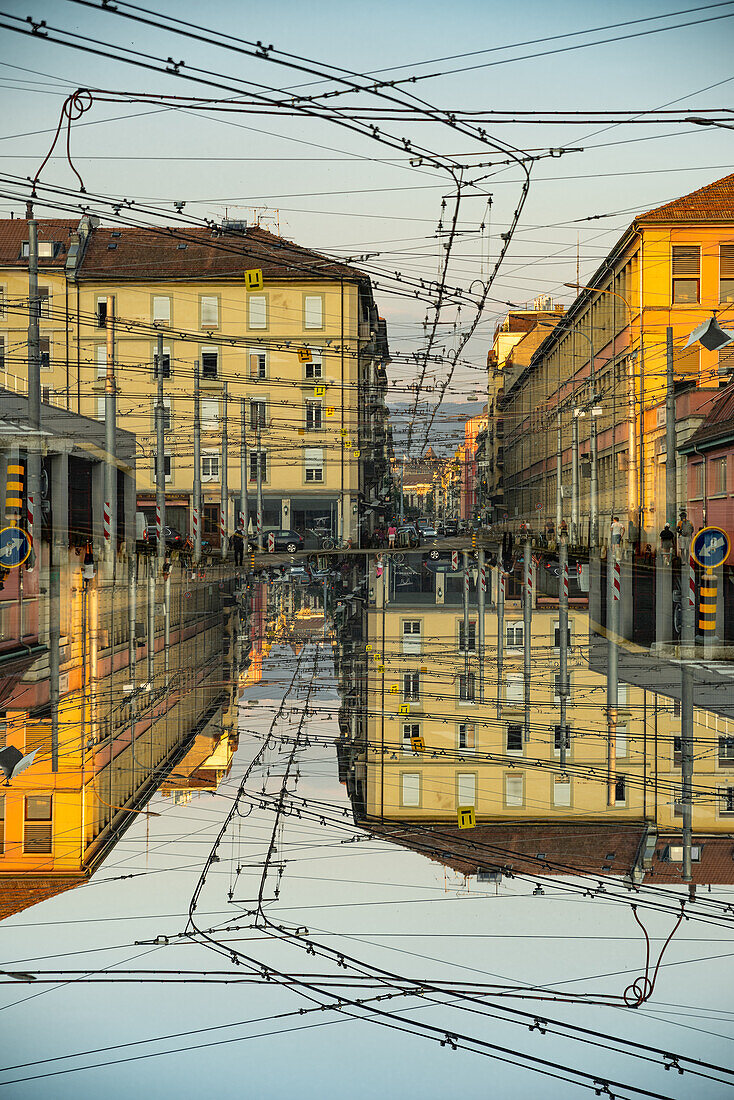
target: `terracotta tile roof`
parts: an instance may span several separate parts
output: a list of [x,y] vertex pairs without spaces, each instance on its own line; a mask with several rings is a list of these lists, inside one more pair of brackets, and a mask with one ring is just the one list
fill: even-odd
[[0,876],[0,920],[3,920],[28,908],[79,885],[86,881],[86,876],[37,875],[28,873],[15,876]]
[[[68,252],[70,234],[77,228],[78,220],[70,220],[38,219],[38,235],[39,243],[55,242],[58,246],[54,258],[39,256],[39,268],[49,267],[63,268]],[[0,219],[0,267],[14,266],[28,268],[28,259],[22,255],[22,244],[28,241],[28,231],[26,219]]]
[[703,444],[713,445],[718,441],[730,438],[734,432],[734,383],[730,383],[722,392],[722,394],[715,402],[709,413],[694,434],[686,441],[683,449],[688,452]]
[[734,173],[695,191],[638,216],[637,221],[658,222],[734,221]]
[[79,281],[112,279],[116,281],[185,280],[243,280],[245,269],[262,269],[264,280],[300,280],[344,277],[351,280],[365,281],[368,277],[351,266],[338,263],[320,254],[256,227],[248,228],[246,234],[234,233],[215,234],[208,228],[161,227],[155,230],[134,228],[97,228],[91,235],[79,272]]

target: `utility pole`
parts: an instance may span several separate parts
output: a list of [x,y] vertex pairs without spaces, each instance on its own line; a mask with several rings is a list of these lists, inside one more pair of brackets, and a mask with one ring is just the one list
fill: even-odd
[[194,461],[193,484],[193,512],[194,534],[194,562],[199,565],[201,558],[201,525],[202,521],[201,508],[201,431],[200,408],[200,378],[199,363],[197,359],[194,364]]
[[694,658],[695,632],[695,570],[690,554],[690,540],[687,539],[682,547],[681,590],[681,706],[682,830],[683,852],[682,877],[684,882],[692,882],[692,796],[694,759],[693,718],[693,680],[690,661]]
[[469,568],[468,551],[463,551],[462,557],[463,563],[463,622],[464,644],[464,669],[465,701],[469,701],[469,693],[468,689],[469,679]]
[[530,696],[531,674],[531,633],[532,611],[532,544],[531,539],[527,538],[524,543],[524,604],[523,608],[524,630],[524,742],[530,742]]
[[240,467],[241,492],[240,497],[241,513],[244,535],[245,549],[247,549],[249,523],[248,480],[247,428],[247,398],[241,398],[241,444]]
[[[263,553],[263,507],[262,484],[262,472],[261,429],[261,420],[259,412],[259,404],[257,407],[257,431],[256,435],[257,455],[257,538],[258,552]],[[343,505],[343,493],[342,495],[342,507]]]
[[28,421],[31,434],[27,445],[27,494],[33,518],[30,533],[38,569],[40,570],[41,549],[42,505],[40,494],[41,457],[40,452],[40,400],[41,392],[40,369],[40,301],[38,289],[38,229],[36,220],[32,218],[27,221],[29,252],[28,368]]
[[106,334],[107,350],[105,389],[105,468],[104,472],[105,506],[107,510],[109,535],[106,555],[109,574],[114,581],[116,569],[117,543],[117,477],[116,454],[116,391],[114,360],[114,329],[115,297],[107,296]]
[[166,509],[165,496],[165,455],[164,420],[165,414],[163,380],[163,337],[161,333],[157,339],[156,366],[157,390],[157,401],[155,413],[156,437],[156,518],[157,552],[158,566],[162,569],[166,549],[165,530],[166,522],[165,513]]
[[221,464],[221,471],[220,520],[221,542],[221,556],[223,561],[227,560],[228,546],[228,443],[227,407],[228,401],[227,384],[226,381],[223,385],[222,410]]
[[402,458],[400,485],[400,521],[402,525],[404,521],[404,482],[405,460],[405,454]]
[[484,669],[485,645],[485,614],[486,592],[486,577],[485,550],[481,547],[478,551],[478,612],[477,635],[479,687],[479,701],[483,704],[485,697]]
[[607,556],[607,647],[608,657],[607,680],[607,713],[608,735],[607,758],[607,805],[614,806],[616,753],[616,738],[618,711],[618,648],[621,569],[615,555],[615,547],[610,544]]
[[562,519],[562,417],[560,405],[559,406],[557,416],[557,435],[556,458],[556,499],[555,520],[556,540],[560,539],[560,531]]
[[579,542],[579,436],[578,419],[580,411],[576,406],[572,411],[572,494],[571,521],[571,541],[574,546],[578,546]]
[[665,481],[666,501],[666,520],[670,525],[671,530],[675,531],[676,517],[677,471],[676,440],[676,412],[674,374],[673,341],[673,329],[668,325],[666,333],[666,473]]
[[569,692],[568,663],[568,617],[569,605],[568,582],[568,544],[566,536],[559,536],[558,545],[559,573],[559,617],[560,685],[560,764],[562,770],[566,765],[568,743],[567,720],[567,703]]
[[504,608],[506,579],[504,569],[504,562],[502,556],[502,549],[498,554],[497,577],[497,598],[496,602],[497,612],[497,698],[496,703],[497,719],[501,718],[503,670],[504,640]]

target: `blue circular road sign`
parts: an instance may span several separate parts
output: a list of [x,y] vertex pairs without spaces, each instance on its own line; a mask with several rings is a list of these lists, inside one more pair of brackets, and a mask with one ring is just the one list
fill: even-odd
[[705,568],[715,568],[723,564],[729,555],[731,546],[729,537],[725,531],[716,527],[706,527],[699,531],[694,538],[691,549],[692,555],[698,564]]
[[24,563],[31,553],[31,540],[29,536],[23,529],[15,527],[6,527],[0,531],[0,566],[9,569],[18,567]]

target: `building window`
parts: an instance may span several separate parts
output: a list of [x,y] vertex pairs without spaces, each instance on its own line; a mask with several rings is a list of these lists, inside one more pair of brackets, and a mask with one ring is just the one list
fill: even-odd
[[200,417],[201,427],[203,431],[218,431],[220,423],[220,404],[218,398],[200,398]]
[[466,722],[458,724],[458,748],[461,750],[473,750],[476,744],[475,733],[475,724],[472,722]]
[[413,671],[403,674],[403,699],[407,702],[420,702],[420,671]]
[[[682,845],[668,845],[663,851],[660,856],[661,861],[672,863],[682,863],[683,859],[684,849]],[[691,862],[700,862],[702,857],[702,851],[703,845],[691,845]]]
[[509,807],[522,807],[524,800],[524,777],[521,775],[506,775],[504,787],[505,791],[505,805]]
[[[171,352],[170,347],[164,346],[163,351],[161,365],[163,379],[171,377]],[[157,380],[158,376],[158,352],[156,346],[153,351],[153,378]]]
[[[560,703],[561,699],[561,673],[557,671],[554,675],[554,703]],[[567,672],[567,683],[568,691],[567,700],[570,700],[572,696],[572,675]]]
[[306,295],[304,299],[304,325],[305,329],[323,329],[323,296],[319,295],[316,296]]
[[[38,258],[55,258],[57,247],[60,249],[56,242],[44,242],[38,241]],[[22,258],[29,258],[29,242],[25,241],[22,245]]]
[[304,449],[305,477],[306,483],[322,483],[324,479],[323,456],[323,449],[308,447]]
[[312,362],[305,362],[305,378],[307,381],[320,380],[323,376],[323,368],[321,360],[312,359]]
[[475,676],[473,672],[459,675],[459,701],[465,703],[474,703],[475,699]]
[[267,455],[264,450],[256,451],[249,451],[249,480],[255,482],[258,477],[258,456],[260,467],[261,479],[264,483],[267,479]]
[[0,794],[0,854],[4,853],[4,838],[5,816],[5,796]]
[[101,421],[105,421],[106,415],[106,398],[103,396],[98,396],[96,400],[96,418]]
[[719,814],[734,814],[734,786],[720,787],[719,796]]
[[[554,635],[554,646],[557,650],[560,648],[561,634],[560,625],[560,621],[556,620],[553,625]],[[567,644],[569,648],[572,643],[572,625],[570,620],[567,625]]]
[[39,337],[40,367],[41,370],[48,370],[52,368],[51,355],[51,350],[50,339],[47,337]]
[[734,766],[734,737],[718,737],[718,762],[720,767],[730,767]]
[[319,401],[313,401],[307,400],[305,403],[305,426],[307,430],[320,430],[322,427],[322,403]]
[[53,391],[52,387],[48,385],[41,385],[41,403],[49,405],[52,403]]
[[508,648],[522,649],[524,644],[524,624],[522,620],[511,621],[506,623],[506,644]]
[[219,298],[216,296],[201,296],[200,301],[200,327],[206,329],[218,328],[219,324]]
[[697,304],[700,300],[700,247],[696,245],[672,246],[672,304]]
[[107,366],[107,349],[106,344],[98,344],[95,348],[95,352],[96,372],[97,378],[105,378]]
[[[163,424],[164,432],[169,432],[171,429],[171,398],[163,396]],[[156,420],[156,415],[158,404],[157,397],[152,399],[152,411],[151,418],[153,431],[157,429]]]
[[402,749],[403,753],[413,753],[411,738],[420,736],[420,723],[403,723],[402,728]]
[[268,327],[267,304],[267,298],[263,295],[249,295],[248,300],[248,327],[251,329],[265,329]]
[[509,724],[506,729],[506,751],[509,753],[517,753],[523,751],[523,727],[519,724]]
[[420,620],[403,620],[402,625],[402,654],[420,654],[422,650],[422,628]]
[[203,481],[219,480],[219,453],[213,452],[202,452],[201,459],[201,476]]
[[617,726],[615,734],[615,757],[620,759],[628,757],[628,730],[626,726]]
[[52,291],[50,287],[46,286],[38,286],[39,304],[39,316],[42,318],[50,318],[52,306]]
[[[561,738],[562,734],[561,725],[554,725],[554,752],[560,755],[561,745]],[[567,724],[566,726],[566,750],[570,753],[571,743],[571,731]]]
[[457,799],[457,806],[474,806],[476,803],[476,773],[457,773],[457,787],[456,791]]
[[711,460],[712,488],[712,495],[725,494],[727,490],[727,458],[725,456]]
[[[164,453],[164,471],[165,481],[168,482],[172,479],[172,457],[170,453]],[[153,459],[153,467],[152,471],[154,481],[157,476],[157,458],[154,454]]]
[[559,807],[570,807],[571,803],[571,784],[570,779],[562,777],[554,777],[553,784],[553,805]]
[[626,780],[626,776],[622,775],[615,775],[614,792],[614,805],[625,805],[627,797]]
[[680,767],[682,764],[682,738],[679,736],[673,736],[673,763],[674,767]]
[[734,303],[734,243],[720,244],[720,276],[719,299],[720,303]]
[[171,319],[171,299],[167,296],[153,296],[152,309],[153,318],[153,323],[158,323],[170,325]]
[[250,378],[256,380],[264,380],[267,376],[267,356],[265,352],[251,352],[249,355],[249,370]]
[[507,674],[505,680],[505,701],[508,706],[515,706],[524,704],[524,678],[522,674]]
[[267,426],[267,402],[264,400],[254,400],[250,399],[250,427],[252,431],[257,431],[258,428],[262,429]]
[[218,379],[218,365],[219,353],[217,348],[201,348],[201,367],[202,379],[211,381]]
[[5,337],[0,335],[0,371],[4,372],[6,364],[5,361]]
[[698,499],[703,498],[704,494],[704,465],[702,461],[691,466],[692,474],[692,499]]
[[476,652],[476,621],[469,621],[468,640],[468,651],[465,642],[464,621],[460,619],[459,624],[459,651],[463,653],[467,651],[472,653]]
[[25,800],[24,823],[24,852],[34,854],[50,854],[52,850],[52,796],[27,796]]
[[101,328],[106,328],[107,318],[107,296],[103,297],[98,297],[96,301],[96,327]]
[[401,774],[401,802],[403,807],[420,807],[421,783],[421,778],[420,773],[404,773]]

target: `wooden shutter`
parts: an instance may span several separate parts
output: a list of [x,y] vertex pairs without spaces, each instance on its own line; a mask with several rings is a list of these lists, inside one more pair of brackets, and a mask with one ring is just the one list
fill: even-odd
[[698,278],[700,269],[700,247],[696,245],[672,246],[672,272],[673,278]]
[[734,243],[720,244],[720,279],[734,279]]
[[218,298],[211,296],[203,296],[201,299],[201,327],[214,327],[218,326]]

